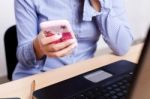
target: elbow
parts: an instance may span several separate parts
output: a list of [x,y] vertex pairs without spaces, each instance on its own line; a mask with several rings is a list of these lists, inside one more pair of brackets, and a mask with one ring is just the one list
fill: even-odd
[[123,44],[119,44],[119,45],[115,47],[114,54],[120,56],[122,56],[126,54],[126,52],[127,54],[132,44],[132,42],[129,43],[124,44],[126,43]]
[[116,44],[113,44],[113,46],[111,46],[111,50],[112,49],[114,54],[118,56],[122,56],[128,53],[129,50],[132,45],[132,41],[131,41],[127,43],[123,43],[123,42],[119,44],[120,43]]
[[122,56],[126,54],[129,50],[129,46],[128,48],[118,48],[118,49],[114,51],[114,54],[118,56]]
[[132,45],[133,41],[133,38],[126,40],[126,42],[118,42],[117,44],[113,44],[114,46],[113,45],[114,49],[113,47],[114,51],[113,49],[115,55],[122,56],[126,54],[126,52],[127,54],[129,50]]

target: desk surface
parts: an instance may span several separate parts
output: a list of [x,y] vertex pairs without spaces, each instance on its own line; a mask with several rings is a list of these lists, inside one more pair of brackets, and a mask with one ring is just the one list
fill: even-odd
[[[116,61],[124,59],[127,60],[131,61],[135,63],[137,63],[143,44],[139,44],[137,45],[132,47],[128,53],[126,55],[122,56],[116,56],[112,54],[107,54],[103,55],[87,60],[70,65],[60,68],[47,72],[35,75],[21,79],[14,81],[13,81],[0,85],[0,98],[11,97],[19,97],[22,99],[32,99],[32,95],[33,89],[35,90],[51,85],[64,80],[75,76],[86,72],[103,66]],[[34,86],[35,84],[35,88]]]

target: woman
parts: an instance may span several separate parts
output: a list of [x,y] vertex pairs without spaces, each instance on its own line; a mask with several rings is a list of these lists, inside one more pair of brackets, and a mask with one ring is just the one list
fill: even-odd
[[[18,40],[18,46],[17,53],[18,63],[15,70],[13,74],[13,80],[17,79],[31,75],[50,70],[80,61],[85,59],[92,58],[97,46],[97,42],[101,34],[104,40],[113,51],[117,55],[121,55],[125,54],[128,50],[133,41],[133,37],[126,18],[126,14],[123,3],[123,0],[65,0],[15,0],[15,6],[16,20]],[[42,44],[41,39],[42,39],[41,34],[43,33],[40,29],[39,24],[42,22],[52,20],[58,20],[60,19],[64,19],[69,21],[71,25],[75,35],[78,42],[78,46],[76,48],[74,40],[68,40],[62,43],[54,44],[50,44],[48,41],[46,44]],[[47,38],[51,41],[59,39],[55,36]]]

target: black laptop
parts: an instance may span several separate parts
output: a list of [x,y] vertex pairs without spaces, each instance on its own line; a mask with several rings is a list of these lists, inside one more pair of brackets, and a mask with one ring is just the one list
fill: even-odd
[[[150,57],[150,52],[147,51],[150,50],[150,30],[148,34],[148,35],[145,42],[146,42],[141,55],[139,63],[137,64],[131,62],[126,60],[122,60],[97,69],[91,71],[72,78],[55,84],[38,90],[33,93],[34,96],[38,99],[139,99],[137,98],[132,98],[138,96],[136,95],[132,95],[137,93],[134,93],[136,89],[134,88],[139,84],[137,79],[140,78],[140,75],[146,72],[140,72],[141,68],[145,68],[145,64],[143,64],[147,59],[143,58],[146,56],[144,55],[149,55],[149,59]],[[143,99],[150,99],[150,97],[148,98],[140,98]],[[150,76],[150,74],[146,76]],[[140,90],[140,89],[141,88],[137,89]],[[134,86],[133,84],[134,82]]]

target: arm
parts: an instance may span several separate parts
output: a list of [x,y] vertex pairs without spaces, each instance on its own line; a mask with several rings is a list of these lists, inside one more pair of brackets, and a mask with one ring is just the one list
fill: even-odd
[[[17,56],[18,60],[22,65],[30,68],[38,64],[38,65],[44,62],[43,56],[56,58],[57,57],[62,57],[67,55],[71,53],[72,51],[76,46],[76,40],[72,39],[67,40],[58,44],[51,44],[49,43],[57,40],[61,38],[59,37],[55,37],[55,35],[50,37],[47,37],[43,36],[43,30],[42,32],[39,28],[39,23],[38,17],[36,11],[36,6],[38,2],[37,0],[16,0],[15,3],[16,20],[17,24],[18,43]],[[45,40],[46,42],[44,43],[41,41]]]
[[33,41],[37,35],[38,31],[37,21],[37,17],[34,6],[32,2],[32,0],[15,0],[15,10],[16,18],[17,32],[18,40],[17,57],[19,62],[24,66],[30,67],[36,65],[36,64],[41,61],[37,61],[36,59],[36,56],[34,52],[33,43]]
[[106,0],[104,3],[104,0],[99,0],[101,7],[100,5],[100,10],[99,14],[95,15],[94,15],[91,17],[95,16],[96,18],[96,22],[98,26],[98,28],[102,34],[103,37],[105,41],[114,52],[114,53],[118,55],[122,55],[126,53],[131,45],[133,40],[133,36],[132,36],[130,28],[126,18],[126,12],[124,8],[124,5],[123,0],[117,0],[111,1],[113,0]]

